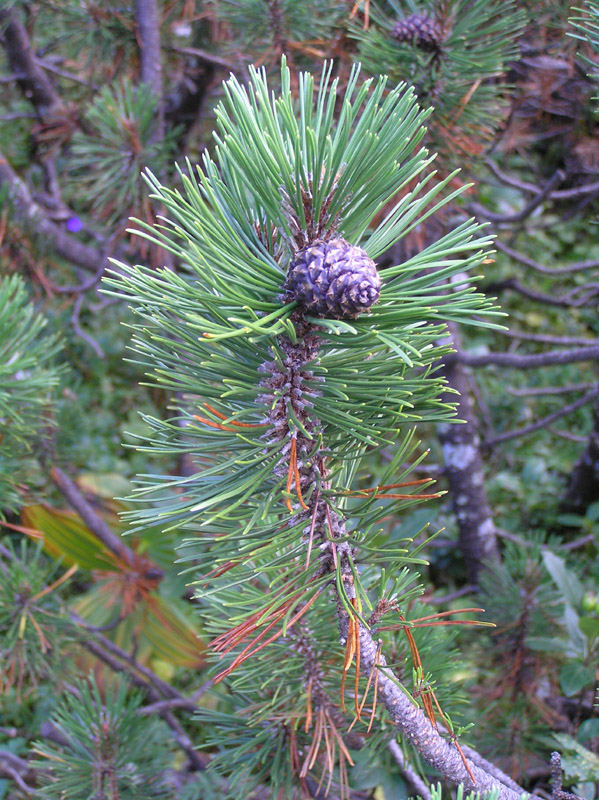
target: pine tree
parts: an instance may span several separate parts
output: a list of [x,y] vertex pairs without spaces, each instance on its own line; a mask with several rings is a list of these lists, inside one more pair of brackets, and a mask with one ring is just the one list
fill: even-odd
[[[146,179],[166,214],[155,228],[139,222],[138,233],[170,250],[187,268],[183,273],[118,264],[111,291],[128,298],[139,318],[133,342],[138,359],[150,369],[150,381],[175,393],[175,415],[169,420],[148,419],[155,433],[147,448],[192,454],[197,472],[185,478],[141,477],[133,523],[186,530],[190,537],[180,554],[196,578],[195,591],[211,627],[215,683],[229,685],[224,709],[201,716],[212,723],[209,743],[224,749],[213,765],[245,792],[268,777],[273,796],[299,797],[311,787],[336,785],[345,795],[351,740],[343,731],[355,713],[360,740],[377,717],[375,742],[384,743],[392,724],[449,778],[490,789],[498,781],[462,761],[458,750],[439,737],[416,705],[429,706],[430,678],[414,665],[414,686],[400,667],[393,672],[384,653],[397,652],[409,600],[419,593],[407,564],[418,560],[418,550],[385,534],[380,521],[410,504],[439,496],[427,491],[432,481],[411,479],[412,468],[425,456],[413,434],[420,421],[451,421],[454,407],[439,400],[444,384],[433,369],[447,351],[442,342],[447,320],[492,326],[492,306],[467,281],[449,295],[443,288],[446,278],[483,263],[490,243],[478,225],[466,220],[413,258],[384,270],[371,305],[348,308],[343,294],[372,274],[372,261],[457,194],[443,192],[451,177],[439,180],[428,169],[430,157],[419,145],[426,116],[404,85],[388,90],[385,79],[359,83],[359,68],[353,70],[342,98],[326,65],[316,89],[312,75],[300,74],[297,110],[291,91],[291,74],[283,62],[280,95],[270,93],[265,73],[251,69],[248,90],[232,77],[225,85],[226,100],[218,107],[215,160],[205,154],[202,168],[181,170],[182,190],[168,188],[150,173]],[[359,468],[365,456],[384,447],[395,451],[374,487]],[[377,227],[372,220],[394,198],[394,205]],[[370,725],[363,709],[370,692]]]

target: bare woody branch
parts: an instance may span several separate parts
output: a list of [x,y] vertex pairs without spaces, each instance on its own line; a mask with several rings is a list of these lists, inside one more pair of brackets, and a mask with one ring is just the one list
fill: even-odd
[[504,253],[516,261],[542,274],[551,275],[561,275],[581,272],[592,269],[599,268],[599,259],[571,263],[567,266],[551,268],[543,265],[531,258],[515,250],[502,242],[497,238],[494,243],[498,250]]
[[599,396],[599,389],[595,388],[593,391],[589,392],[577,400],[546,416],[527,426],[500,434],[492,438],[488,438],[481,443],[481,447],[489,449],[507,441],[526,436],[549,426],[554,422],[573,413],[579,409],[592,402]]
[[[518,800],[525,791],[519,787],[515,790],[512,780],[508,785],[499,777],[490,773],[479,764],[470,759],[469,767],[475,781],[470,776],[456,747],[442,737],[429,721],[423,712],[407,697],[373,637],[372,632],[360,623],[359,630],[361,667],[364,675],[378,671],[378,696],[396,725],[400,734],[415,747],[425,761],[436,769],[445,778],[453,783],[463,783],[466,790],[482,792],[494,790],[498,790],[498,800]],[[348,616],[339,604],[340,625],[342,633],[348,629]]]
[[538,354],[522,355],[514,353],[491,353],[480,355],[474,355],[462,351],[449,355],[445,359],[446,363],[455,360],[472,367],[494,365],[508,368],[523,369],[530,369],[547,366],[554,366],[573,363],[599,360],[599,345],[586,347],[569,350],[557,350]]
[[56,224],[52,222],[44,211],[33,199],[25,183],[18,177],[0,152],[0,188],[4,186],[8,189],[8,195],[12,202],[13,212],[17,221],[37,237],[41,238],[61,257],[72,264],[96,275],[108,264],[106,254],[77,240]]
[[[111,529],[93,509],[73,481],[57,466],[52,466],[50,473],[52,479],[61,493],[94,534],[105,546],[111,552],[126,563],[129,568],[135,569],[136,561],[134,552]],[[146,573],[149,577],[161,578],[164,572],[153,565]]]
[[62,105],[60,98],[44,70],[39,66],[32,48],[26,29],[14,9],[0,11],[0,34],[6,51],[10,69],[17,75],[17,81],[25,97],[27,97],[42,117]]

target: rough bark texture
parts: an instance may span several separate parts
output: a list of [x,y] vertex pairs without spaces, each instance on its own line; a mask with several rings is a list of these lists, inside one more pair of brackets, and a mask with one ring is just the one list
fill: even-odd
[[[496,788],[498,800],[518,800],[525,792],[515,783],[498,771],[492,774],[483,767],[478,759],[472,760],[469,753],[468,764],[470,771],[474,777],[473,781],[456,747],[436,730],[422,711],[406,695],[392,671],[387,665],[384,655],[380,652],[372,632],[360,623],[360,656],[362,673],[367,676],[373,671],[378,671],[378,699],[384,704],[397,727],[399,734],[412,744],[426,762],[437,770],[443,778],[455,783],[463,783],[467,791],[487,792]],[[347,636],[348,616],[339,605],[340,630],[343,637]],[[350,595],[353,589],[347,575],[346,589]]]
[[584,515],[591,504],[599,501],[599,405],[596,405],[594,411],[593,427],[590,433],[587,445],[584,452],[572,471],[566,492],[561,504],[562,509],[567,512]]
[[157,103],[158,124],[156,130],[155,139],[161,139],[164,134],[164,113],[163,84],[161,62],[160,27],[161,21],[157,0],[136,0],[135,7],[135,14],[137,26],[137,36],[140,49],[140,81],[152,87],[152,91]]
[[162,98],[162,76],[160,50],[160,17],[156,0],[136,0],[135,13],[138,30],[138,41],[140,48],[140,76],[141,82],[150,85],[157,98]]
[[0,11],[0,29],[10,68],[17,76],[17,82],[25,97],[30,101],[42,118],[61,105],[60,99],[46,73],[38,64],[25,27],[14,10]]
[[44,240],[45,244],[63,258],[87,271],[98,273],[107,263],[106,254],[80,242],[74,237],[65,232],[60,226],[50,220],[43,210],[33,199],[25,183],[17,175],[0,152],[0,187],[6,186],[11,203],[14,216],[25,228]]
[[[310,549],[313,538],[319,557],[319,574],[330,573],[333,577],[338,567],[347,597],[353,599],[355,595],[354,580],[350,563],[355,554],[348,540],[344,519],[328,506],[318,490],[309,494],[311,486],[321,485],[324,490],[328,489],[324,449],[314,450],[315,435],[321,424],[313,415],[310,397],[318,392],[318,384],[308,366],[317,356],[319,341],[299,311],[295,321],[299,337],[295,344],[286,337],[278,339],[284,359],[264,364],[262,370],[267,376],[261,385],[270,391],[263,398],[275,395],[268,417],[272,427],[271,436],[285,443],[275,472],[280,476],[289,470],[290,459],[295,461],[295,490],[298,500],[289,498],[289,507],[295,523],[298,517],[304,524],[303,533]],[[523,790],[500,773],[487,771],[482,759],[472,751],[476,758],[469,757],[469,772],[457,748],[434,727],[423,712],[404,692],[375,640],[376,630],[359,623],[360,669],[366,677],[378,673],[378,696],[397,725],[398,733],[414,746],[424,760],[449,781],[457,783],[463,782],[467,790],[486,791],[498,789],[498,800],[519,800]],[[348,638],[349,619],[339,586],[332,580],[337,602],[337,613],[342,644]],[[471,459],[466,463],[455,463],[456,472],[466,472],[471,478],[477,474],[472,468],[478,463]],[[475,531],[477,555],[483,556],[479,541],[489,542],[481,533],[480,524]],[[463,373],[451,376],[463,389],[463,402],[469,402],[466,382],[460,384],[458,380]],[[480,462],[479,450],[473,437],[469,446]],[[449,453],[457,453],[451,441]],[[477,436],[471,427],[470,436]],[[300,424],[290,422],[294,417]]]
[[[464,368],[459,362],[453,361],[443,369],[450,388],[459,391],[458,419],[463,420],[464,424],[442,424],[438,426],[438,436],[443,450],[446,475],[449,487],[449,497],[457,522],[460,546],[465,559],[469,582],[476,584],[483,564],[500,560],[495,526],[485,490],[483,466],[478,433],[470,396],[470,388]],[[460,342],[457,327],[453,324],[450,329],[454,347],[459,350]],[[447,402],[455,402],[457,395],[446,393],[442,399]]]

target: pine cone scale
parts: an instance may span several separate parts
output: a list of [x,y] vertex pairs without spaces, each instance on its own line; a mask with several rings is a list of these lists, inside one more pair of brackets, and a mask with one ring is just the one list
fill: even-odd
[[365,312],[379,299],[381,282],[376,266],[364,250],[347,242],[339,237],[325,241],[318,241],[299,251],[291,264],[286,283],[286,288],[291,297],[311,315],[341,319],[346,318],[354,318]]
[[391,32],[394,37],[400,42],[409,44],[414,43],[417,48],[430,52],[434,52],[440,49],[442,37],[442,30],[441,26],[437,20],[424,14],[413,14],[405,18],[398,20]]

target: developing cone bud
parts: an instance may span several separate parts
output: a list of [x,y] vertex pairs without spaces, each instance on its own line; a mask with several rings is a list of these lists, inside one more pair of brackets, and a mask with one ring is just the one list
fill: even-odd
[[325,241],[319,241],[299,251],[292,262],[287,279],[286,288],[296,301],[311,315],[339,319],[354,318],[366,311],[379,299],[381,282],[375,263],[362,248],[351,245],[343,239],[336,238]]
[[426,15],[413,14],[408,17],[400,19],[395,25],[392,30],[392,34],[398,41],[408,43],[414,43],[419,48],[426,51],[433,52],[439,48],[442,37],[442,28],[436,20]]

